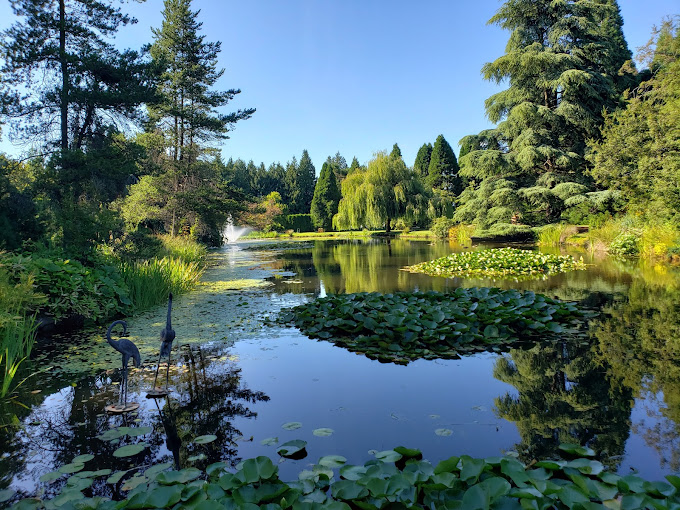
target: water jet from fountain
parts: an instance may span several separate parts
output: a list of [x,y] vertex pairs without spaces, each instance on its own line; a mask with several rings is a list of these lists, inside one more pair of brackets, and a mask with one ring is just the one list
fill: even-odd
[[226,223],[222,233],[222,237],[224,241],[228,244],[235,243],[238,239],[252,230],[250,227],[239,227],[234,225],[232,217],[229,217]]

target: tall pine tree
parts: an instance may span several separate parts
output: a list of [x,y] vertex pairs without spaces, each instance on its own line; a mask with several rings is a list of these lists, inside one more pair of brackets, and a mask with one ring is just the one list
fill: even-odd
[[288,192],[288,209],[291,214],[308,214],[310,211],[311,203],[313,198],[316,181],[316,171],[307,150],[304,150],[298,164],[294,157],[292,162],[288,164],[286,171],[286,185]]
[[337,182],[333,165],[327,162],[323,164],[318,181],[316,185],[310,211],[313,223],[316,228],[322,228],[327,231],[332,229],[332,222],[333,216],[338,212],[338,204],[341,197]]
[[414,170],[420,177],[424,178],[427,176],[432,153],[433,148],[431,143],[426,143],[421,146],[417,154],[414,164]]
[[437,138],[433,147],[427,174],[426,181],[431,187],[448,191],[456,195],[462,191],[462,184],[460,176],[458,174],[459,166],[454,152],[449,144],[441,134]]

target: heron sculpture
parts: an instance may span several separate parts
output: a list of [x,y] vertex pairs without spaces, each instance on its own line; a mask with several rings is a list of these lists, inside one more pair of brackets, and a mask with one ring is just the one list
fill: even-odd
[[123,336],[127,335],[127,323],[122,320],[116,320],[109,326],[106,334],[107,342],[116,350],[122,354],[123,381],[121,389],[120,401],[117,406],[111,406],[107,407],[107,411],[120,413],[130,411],[137,408],[139,404],[127,404],[128,378],[128,364],[131,357],[135,367],[141,367],[141,358],[139,350],[133,342],[126,338],[121,338],[118,340],[113,340],[111,336],[114,327],[119,324],[123,326]]
[[[171,323],[172,297],[173,299],[172,293],[169,294],[167,317],[166,325],[161,332],[161,343],[158,364],[154,380],[153,388],[158,394],[167,393],[167,389],[169,380],[169,369],[171,361],[171,353],[173,342],[175,338],[175,332],[172,328]],[[160,361],[163,356],[168,356],[168,361],[166,375],[166,381],[165,390],[157,391],[156,382],[160,366]]]

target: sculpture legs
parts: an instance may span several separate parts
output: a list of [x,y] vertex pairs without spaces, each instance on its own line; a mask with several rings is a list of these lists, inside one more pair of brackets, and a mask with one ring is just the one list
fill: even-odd
[[[156,384],[158,373],[160,368],[161,354],[159,354],[159,360],[158,358],[157,368],[154,379],[153,387],[154,389],[156,388]],[[169,369],[169,366],[168,367]]]

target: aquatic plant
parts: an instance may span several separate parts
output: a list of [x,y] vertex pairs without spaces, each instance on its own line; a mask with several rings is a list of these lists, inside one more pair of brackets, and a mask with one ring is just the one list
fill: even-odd
[[160,235],[158,238],[162,243],[162,247],[156,258],[162,258],[166,257],[171,258],[180,259],[185,262],[193,262],[200,263],[204,262],[207,256],[207,250],[205,246],[185,236]]
[[534,278],[574,270],[585,270],[586,266],[582,259],[578,261],[570,256],[560,256],[513,248],[502,248],[471,252],[455,253],[430,261],[411,266],[407,269],[412,272],[423,273],[433,276],[454,277],[473,277]]
[[197,262],[187,262],[179,258],[165,257],[161,259],[154,259],[141,262],[122,263],[120,267],[121,273],[129,294],[133,307],[137,311],[157,305],[166,300],[170,292],[179,295],[192,289],[197,285],[205,267]]
[[455,358],[460,353],[488,350],[517,343],[521,340],[535,340],[560,333],[584,316],[573,303],[563,302],[535,293],[493,288],[459,288],[450,293],[430,292],[399,292],[391,294],[367,293],[331,295],[281,312],[276,319],[278,323],[295,325],[310,337],[328,340],[369,357],[399,362],[417,359]]
[[[623,476],[607,471],[590,448],[564,443],[560,448],[571,460],[543,460],[526,465],[512,456],[475,458],[466,455],[453,456],[434,465],[423,459],[420,450],[400,447],[375,453],[375,458],[362,465],[348,465],[344,456],[328,454],[300,473],[297,481],[285,482],[280,479],[277,466],[267,457],[262,456],[242,461],[233,472],[225,462],[212,463],[203,470],[192,467],[177,471],[169,470],[171,463],[130,470],[138,473],[120,472],[110,476],[106,482],[113,484],[124,482],[130,490],[123,501],[114,501],[101,497],[88,498],[83,493],[92,485],[94,478],[108,475],[110,470],[82,471],[89,457],[60,468],[55,477],[69,477],[57,496],[46,501],[35,498],[25,498],[11,507],[17,510],[26,508],[135,509],[160,508],[233,509],[319,509],[335,510],[393,508],[439,509],[530,508],[676,508],[680,503],[680,478],[672,475],[666,476],[667,482],[649,482],[633,474]],[[0,491],[0,502],[14,498],[13,490]]]

